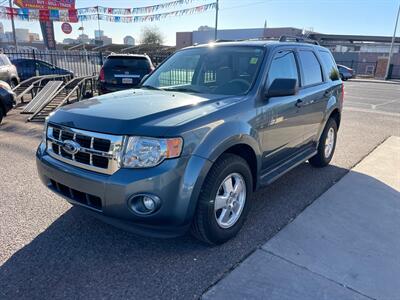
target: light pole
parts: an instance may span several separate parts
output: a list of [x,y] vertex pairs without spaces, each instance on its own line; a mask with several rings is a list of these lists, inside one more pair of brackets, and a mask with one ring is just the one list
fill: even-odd
[[12,26],[13,38],[14,45],[16,49],[17,50],[18,50],[18,46],[17,44],[15,28],[14,19],[14,15],[13,11],[12,0],[9,0],[9,6],[11,9],[11,22]]
[[219,0],[216,0],[216,8],[215,23],[214,39],[215,42],[217,40],[218,36],[218,18],[219,4]]
[[389,73],[392,56],[393,52],[393,48],[396,36],[397,27],[400,13],[400,3],[399,5],[398,10],[395,23],[394,31],[389,52],[389,55],[386,69],[385,80],[388,80],[389,78]]

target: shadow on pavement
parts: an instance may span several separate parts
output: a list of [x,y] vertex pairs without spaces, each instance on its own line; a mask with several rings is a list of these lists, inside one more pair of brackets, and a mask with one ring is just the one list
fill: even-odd
[[109,226],[86,214],[79,208],[72,208],[62,215],[32,241],[13,255],[0,268],[0,299],[84,298],[167,298],[180,298],[184,299],[197,298],[212,284],[259,246],[269,239],[294,218],[349,170],[333,166],[322,169],[315,169],[305,163],[290,172],[268,187],[256,192],[253,197],[254,204],[244,228],[235,239],[223,245],[215,247],[206,246],[188,235],[180,238],[166,240],[141,237]]

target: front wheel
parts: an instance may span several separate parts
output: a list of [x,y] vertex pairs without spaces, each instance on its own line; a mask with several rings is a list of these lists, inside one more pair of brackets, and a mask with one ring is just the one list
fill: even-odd
[[198,201],[198,205],[193,222],[191,231],[194,236],[202,241],[211,244],[221,244],[234,237],[239,231],[243,225],[250,207],[250,203],[249,199],[253,185],[251,171],[246,161],[239,156],[232,154],[223,154],[215,163],[212,167],[204,182]]
[[0,109],[0,124],[2,123],[3,115],[4,117],[3,112],[1,106]]
[[317,167],[324,167],[329,164],[333,156],[335,149],[337,137],[337,126],[336,122],[332,117],[328,121],[320,138],[317,154],[310,159],[309,158],[309,162],[312,166]]

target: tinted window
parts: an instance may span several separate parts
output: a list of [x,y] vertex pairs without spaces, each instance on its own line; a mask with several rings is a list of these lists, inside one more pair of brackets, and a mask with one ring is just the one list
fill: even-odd
[[303,86],[306,86],[315,84],[320,83],[323,81],[322,76],[321,67],[315,55],[312,51],[302,50],[300,52],[299,50],[299,55],[303,73],[304,78],[303,79]]
[[142,70],[149,70],[150,66],[148,60],[145,58],[139,58],[141,57],[136,58],[110,57],[108,57],[104,65],[105,68],[127,69]]
[[331,80],[339,80],[339,74],[338,69],[334,60],[332,56],[329,52],[325,51],[319,51],[324,67]]
[[293,52],[289,51],[279,51],[274,57],[269,70],[268,75],[268,87],[276,78],[292,79],[296,79],[298,83],[298,72],[295,57]]

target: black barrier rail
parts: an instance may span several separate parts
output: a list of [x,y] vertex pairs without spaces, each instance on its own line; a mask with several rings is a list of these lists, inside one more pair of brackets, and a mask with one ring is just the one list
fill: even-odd
[[97,74],[102,66],[104,58],[102,52],[78,51],[48,50],[27,49],[1,48],[0,52],[6,54],[13,64],[16,65],[20,80],[22,81],[34,76],[57,74],[60,75],[72,74],[77,77],[80,76],[87,76]]

